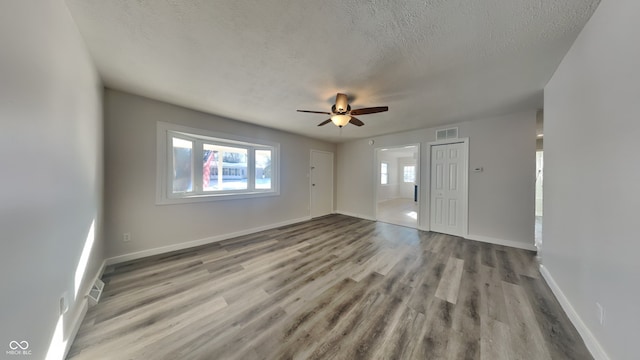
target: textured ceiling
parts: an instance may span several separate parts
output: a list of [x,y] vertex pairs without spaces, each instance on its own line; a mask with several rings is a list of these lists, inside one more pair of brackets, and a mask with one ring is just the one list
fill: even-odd
[[[346,0],[213,1],[209,0],[67,0],[67,4],[87,44],[106,86],[234,119],[337,142],[523,110],[542,108],[542,90],[575,38],[595,9],[600,0],[424,0],[420,1]],[[326,115],[296,113],[296,109],[329,111],[337,92],[348,93],[353,108],[388,105],[389,112],[358,117],[367,124],[361,128],[349,125],[341,130],[331,124],[317,128]]]

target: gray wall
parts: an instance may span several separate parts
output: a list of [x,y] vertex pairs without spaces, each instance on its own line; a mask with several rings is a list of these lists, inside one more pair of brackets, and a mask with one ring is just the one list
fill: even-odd
[[[105,201],[105,240],[107,244],[107,257],[113,257],[170,246],[216,237],[308,217],[310,196],[308,175],[311,148],[335,153],[335,145],[301,136],[223,118],[114,90],[105,90],[105,150],[106,154]],[[160,121],[233,135],[266,140],[280,143],[281,163],[281,183],[279,196],[248,199],[212,201],[197,203],[166,205],[156,205],[156,124]],[[122,238],[124,232],[131,233],[132,242],[123,242]]]
[[[545,158],[544,219],[542,253],[543,263],[582,321],[612,359],[638,359],[636,342],[640,337],[638,301],[640,297],[640,266],[638,260],[640,245],[637,222],[640,206],[640,168],[638,159],[640,131],[640,47],[629,41],[640,38],[640,3],[636,0],[604,0],[577,39],[545,89]],[[596,301],[605,307],[605,321],[603,326],[599,324]]]
[[[481,240],[500,242],[522,247],[532,248],[534,243],[534,220],[536,121],[536,111],[527,112],[486,119],[481,119],[450,125],[459,127],[459,137],[469,137],[469,168],[484,167],[484,173],[469,172],[469,237]],[[428,196],[429,182],[429,170],[427,164],[429,156],[427,143],[435,141],[435,128],[430,128],[376,137],[372,146],[368,144],[369,138],[339,144],[337,162],[337,212],[368,218],[375,218],[375,199],[377,166],[374,161],[375,148],[421,143],[420,209],[421,227],[428,228],[429,216]]]
[[[25,358],[6,354],[10,341],[28,341],[32,355],[27,358],[43,359],[52,343],[60,351],[64,351],[63,342],[69,338],[74,320],[83,313],[83,298],[102,262],[101,220],[102,196],[102,86],[73,21],[63,1],[41,1],[5,0],[0,3],[0,150],[1,155],[0,221],[0,357]],[[59,299],[64,292],[68,294],[69,310],[63,317],[59,317]],[[79,261],[86,244],[88,257],[85,262]],[[54,338],[54,332],[59,324],[59,331]],[[93,222],[94,227],[93,238],[90,230]]]

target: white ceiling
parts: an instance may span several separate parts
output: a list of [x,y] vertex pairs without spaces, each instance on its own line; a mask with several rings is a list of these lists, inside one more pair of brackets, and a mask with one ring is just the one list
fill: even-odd
[[[336,142],[444,124],[459,121],[542,107],[542,90],[577,35],[598,5],[599,0],[428,0],[417,1],[359,0],[290,0],[268,1],[248,0],[222,1],[200,0],[66,0],[107,87],[121,90],[230,118]],[[333,125],[315,126],[329,117],[325,115],[297,113],[296,109],[329,111],[338,91],[350,95],[352,108],[388,105],[390,112],[359,116],[367,124],[363,127],[347,126],[341,132]]]

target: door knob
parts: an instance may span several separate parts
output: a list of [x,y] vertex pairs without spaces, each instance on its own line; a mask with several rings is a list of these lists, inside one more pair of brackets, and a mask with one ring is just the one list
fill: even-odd
[[312,186],[315,186],[317,184],[312,184]]

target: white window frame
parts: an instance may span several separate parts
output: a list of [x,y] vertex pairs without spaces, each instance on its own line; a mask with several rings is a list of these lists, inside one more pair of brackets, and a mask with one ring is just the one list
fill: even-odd
[[[415,183],[416,177],[416,165],[403,165],[403,182],[406,183]],[[412,171],[413,179],[414,180],[407,181],[406,176],[407,175],[406,172],[407,168],[413,168],[413,173]]]
[[[162,122],[157,122],[157,162],[156,185],[156,204],[161,205],[236,199],[240,199],[280,195],[279,167],[280,155],[280,144],[274,142],[249,138]],[[203,191],[202,186],[202,164],[203,152],[202,143],[247,149],[247,189]],[[179,193],[173,193],[173,176],[172,171],[173,151],[172,138],[177,137],[194,143],[193,150],[193,183],[191,192]],[[271,150],[271,189],[255,189],[255,150]]]
[[[388,185],[389,183],[389,163],[384,161],[380,163],[380,185]],[[382,170],[383,164],[386,170],[383,174]],[[382,176],[385,175],[385,177]]]

